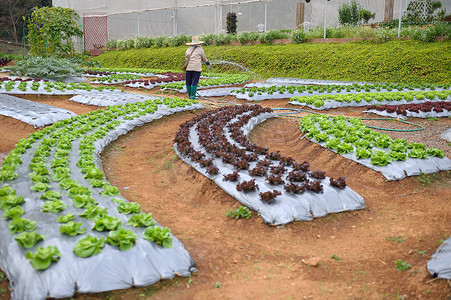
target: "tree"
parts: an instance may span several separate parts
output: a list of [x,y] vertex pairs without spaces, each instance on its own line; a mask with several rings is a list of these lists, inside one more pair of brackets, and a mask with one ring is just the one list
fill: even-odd
[[355,26],[358,24],[360,17],[360,5],[354,0],[350,3],[352,4],[344,3],[340,6],[338,11],[339,15],[339,23],[342,25],[351,25]]
[[237,25],[237,18],[236,13],[232,12],[229,12],[227,15],[227,21],[226,19],[227,27],[227,33],[230,34],[234,34],[236,33]]
[[8,36],[13,38],[17,43],[22,37],[23,24],[22,19],[23,15],[31,8],[36,6],[38,7],[47,6],[51,6],[51,0],[0,0],[0,28],[2,29],[0,33],[3,36]]
[[30,51],[33,55],[46,56],[50,55],[65,56],[72,54],[75,52],[72,40],[72,37],[83,37],[83,32],[78,26],[76,22],[79,18],[78,14],[72,9],[59,7],[43,7],[41,8],[35,8],[28,20],[28,28],[29,32],[27,36],[28,42],[30,46]]
[[364,22],[364,24],[366,24],[368,23],[370,19],[374,19],[376,14],[371,12],[367,10],[362,9],[364,10],[360,10],[360,20],[361,18]]

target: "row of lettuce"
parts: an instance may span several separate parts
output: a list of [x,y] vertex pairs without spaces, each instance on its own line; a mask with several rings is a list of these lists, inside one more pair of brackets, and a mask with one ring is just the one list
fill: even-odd
[[[15,239],[19,246],[29,250],[46,237],[37,232],[36,221],[21,217],[26,213],[22,206],[25,202],[24,197],[16,192],[8,183],[18,179],[17,168],[23,163],[21,157],[26,151],[34,146],[34,152],[28,166],[30,172],[28,176],[32,183],[31,188],[33,197],[44,200],[40,212],[58,214],[57,222],[61,223],[59,229],[61,233],[70,236],[84,235],[88,228],[81,228],[82,223],[74,220],[81,217],[92,220],[92,231],[109,231],[108,237],[98,238],[92,235],[87,235],[76,242],[73,251],[77,256],[88,257],[99,253],[106,243],[119,247],[123,252],[132,248],[137,238],[137,234],[126,228],[119,218],[109,215],[107,209],[102,207],[95,199],[99,197],[106,197],[116,203],[118,212],[130,216],[126,225],[134,227],[147,227],[142,237],[151,242],[155,242],[164,247],[171,247],[172,241],[169,228],[157,227],[151,213],[142,213],[139,203],[125,201],[121,198],[109,198],[119,196],[119,189],[106,181],[103,172],[95,166],[95,142],[105,136],[126,120],[131,120],[155,112],[160,104],[172,108],[190,106],[195,101],[178,98],[166,98],[162,100],[152,100],[119,106],[111,106],[104,110],[99,110],[61,121],[31,134],[27,139],[20,140],[14,149],[6,157],[0,170],[0,183],[3,182],[3,186],[0,190],[0,208],[3,212],[3,219],[8,221],[9,234],[16,234]],[[26,256],[34,268],[41,270],[47,269],[53,261],[57,261],[62,253],[54,246],[44,247],[36,247],[35,252],[27,251]],[[80,138],[77,165],[90,186],[86,186],[73,179],[74,172],[69,165],[70,156],[73,155],[72,143]],[[84,210],[77,216],[71,213],[61,214],[68,206]]]
[[347,118],[341,115],[331,117],[324,115],[309,115],[301,119],[300,126],[301,130],[306,132],[306,137],[318,143],[324,143],[325,147],[337,152],[339,154],[354,153],[357,159],[370,159],[371,165],[385,166],[393,161],[404,161],[408,158],[417,159],[427,159],[429,156],[443,158],[445,155],[443,150],[435,148],[427,148],[423,143],[409,143],[404,139],[393,139],[387,135],[370,129],[358,118]]

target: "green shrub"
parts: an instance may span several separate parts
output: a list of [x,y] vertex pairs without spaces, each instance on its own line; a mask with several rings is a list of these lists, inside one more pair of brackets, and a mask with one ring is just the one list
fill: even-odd
[[214,39],[214,43],[217,45],[224,45],[230,43],[235,37],[236,36],[232,34],[228,34],[222,33],[221,34],[215,35]]
[[126,47],[127,49],[131,49],[135,48],[135,40],[130,38],[131,39],[127,39],[126,42]]
[[302,43],[306,41],[306,31],[305,33],[304,29],[295,29],[297,30],[293,30],[291,34],[291,38],[294,42],[298,44]]
[[68,59],[59,58],[53,57],[30,57],[21,61],[17,61],[15,66],[8,67],[12,72],[12,74],[20,76],[26,76],[36,78],[55,78],[61,80],[67,77],[72,76],[76,76],[81,75],[81,70],[73,63]]
[[116,49],[118,45],[117,46],[117,41],[115,40],[109,40],[106,44],[106,48],[109,50],[114,50]]
[[153,39],[150,37],[137,37],[135,41],[135,48],[141,49],[139,48],[148,48],[152,46],[153,44]]
[[201,41],[204,41],[204,45],[206,46],[210,45],[214,42],[215,36],[214,34],[201,34],[199,37]]

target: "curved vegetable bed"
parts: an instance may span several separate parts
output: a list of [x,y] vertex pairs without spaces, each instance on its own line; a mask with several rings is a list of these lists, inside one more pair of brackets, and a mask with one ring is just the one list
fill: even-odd
[[175,138],[175,148],[178,155],[187,163],[191,165],[202,174],[211,179],[225,191],[243,204],[257,211],[266,224],[275,225],[285,224],[294,221],[304,221],[334,213],[365,208],[363,198],[347,186],[343,177],[335,179],[326,177],[325,172],[318,170],[310,171],[310,164],[306,162],[299,163],[290,157],[285,157],[277,152],[269,153],[267,148],[261,147],[253,144],[247,139],[247,135],[255,125],[275,116],[270,109],[255,105],[242,105],[222,108],[208,112],[182,124]]
[[418,143],[409,143],[403,139],[392,139],[388,135],[373,131],[365,126],[359,118],[347,118],[343,116],[308,115],[302,118],[300,125],[300,129],[306,133],[306,137],[324,147],[354,161],[374,170],[379,171],[389,180],[398,180],[407,176],[420,175],[422,172],[427,174],[437,172],[441,170],[451,170],[451,160],[445,156],[443,150],[432,148],[426,149],[425,145]]
[[152,100],[108,108],[58,122],[21,140],[5,159],[0,171],[0,206],[2,218],[0,222],[0,266],[5,272],[12,286],[12,298],[17,299],[42,299],[48,297],[70,297],[77,293],[99,292],[147,285],[176,276],[188,276],[196,270],[194,262],[182,244],[171,234],[169,229],[161,226],[154,220],[151,213],[142,213],[139,204],[128,201],[121,196],[118,188],[108,183],[101,169],[99,154],[106,145],[137,126],[176,112],[201,108],[203,106],[190,100],[166,98],[162,100]]
[[427,102],[419,104],[395,105],[387,105],[377,106],[373,105],[369,106],[367,111],[363,111],[365,112],[374,113],[378,115],[387,116],[404,119],[407,117],[428,118],[431,117],[451,117],[451,101],[444,101],[442,102]]
[[362,93],[354,94],[333,94],[310,96],[293,97],[289,103],[295,105],[304,105],[314,109],[327,110],[333,108],[354,106],[359,107],[372,105],[391,104],[395,103],[399,105],[412,103],[413,104],[420,104],[426,102],[439,102],[448,100],[451,96],[451,90],[444,90],[436,91],[421,91],[399,92]]

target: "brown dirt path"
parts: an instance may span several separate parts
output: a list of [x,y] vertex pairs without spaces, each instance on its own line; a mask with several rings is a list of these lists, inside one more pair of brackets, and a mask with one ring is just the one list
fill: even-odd
[[[234,220],[223,215],[227,210],[238,207],[239,203],[203,176],[177,158],[171,147],[173,138],[180,124],[192,118],[197,111],[168,116],[136,129],[112,144],[103,153],[104,168],[109,181],[120,188],[126,199],[140,203],[143,211],[152,213],[161,224],[170,228],[175,236],[183,242],[197,264],[199,272],[188,278],[178,278],[148,287],[88,295],[78,295],[78,299],[144,299],[151,296],[156,299],[394,299],[448,299],[451,291],[447,281],[433,279],[426,270],[426,264],[441,242],[451,234],[451,207],[449,203],[451,192],[451,172],[443,172],[428,177],[432,183],[422,186],[418,177],[404,179],[399,182],[385,182],[383,176],[301,138],[297,119],[279,118],[270,120],[258,126],[251,134],[252,141],[300,161],[307,160],[316,168],[323,169],[330,177],[345,176],[349,185],[366,199],[367,208],[360,211],[335,214],[308,222],[298,222],[276,227],[268,227],[256,214],[249,220]],[[9,152],[20,137],[35,130],[10,124],[6,127],[0,118],[0,140],[9,135],[11,140],[5,149]],[[406,272],[396,271],[395,261],[399,259],[408,262],[413,267]],[[319,258],[319,264],[313,267],[305,264],[311,258]],[[265,106],[280,107],[280,101],[272,103],[264,101]],[[61,101],[53,105],[77,105],[66,101]],[[0,293],[0,299],[8,299],[7,293]],[[2,280],[0,287],[6,289],[6,280]],[[12,144],[16,133],[18,139]]]

